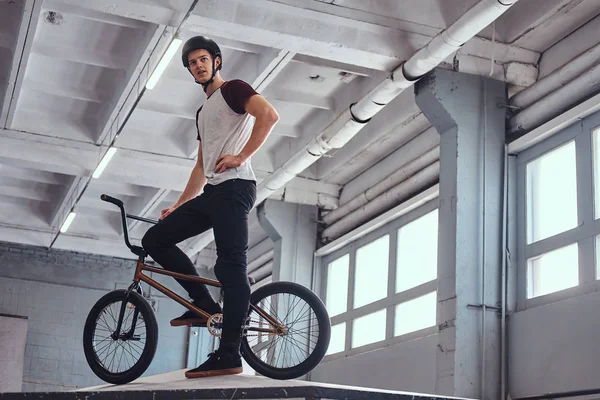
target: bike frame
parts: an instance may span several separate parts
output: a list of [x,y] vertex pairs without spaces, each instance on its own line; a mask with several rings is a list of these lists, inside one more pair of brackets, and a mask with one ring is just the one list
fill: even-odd
[[[159,222],[157,221],[137,216],[126,214],[123,203],[121,200],[102,194],[101,199],[116,205],[120,208],[125,243],[130,250],[139,257],[137,263],[132,285],[128,289],[126,293],[126,297],[121,306],[120,313],[115,334],[120,333],[123,318],[128,297],[131,290],[139,288],[139,283],[144,282],[185,307],[189,310],[210,320],[211,315],[175,293],[148,276],[143,274],[144,270],[150,272],[157,274],[169,276],[182,280],[190,281],[215,287],[222,287],[221,283],[217,281],[201,277],[173,272],[160,268],[153,267],[145,264],[144,259],[146,254],[143,248],[130,244],[127,223],[127,218],[155,224]],[[256,327],[246,327],[248,331],[280,334],[285,331],[285,327],[279,323],[276,319],[266,312],[260,307],[250,304],[250,307],[253,309],[269,323],[274,327],[272,329]],[[137,308],[133,317],[133,324],[130,331],[125,335],[133,337],[135,328],[135,322],[137,319]]]
[[[221,283],[215,280],[194,276],[173,272],[159,268],[149,266],[141,260],[138,260],[133,282],[137,285],[141,281],[158,290],[170,298],[192,311],[203,316],[208,319],[211,315],[175,293],[143,273],[143,271],[147,271],[158,274],[172,277],[183,280],[190,281],[215,287],[222,287]],[[271,324],[277,328],[271,329],[253,327],[249,327],[248,330],[260,332],[274,333],[278,333],[278,329],[284,328],[279,322],[260,307],[251,304],[250,307]]]

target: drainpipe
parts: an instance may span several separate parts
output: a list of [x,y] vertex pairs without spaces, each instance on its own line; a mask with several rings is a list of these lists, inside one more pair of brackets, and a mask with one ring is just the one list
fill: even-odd
[[257,204],[261,202],[282,187],[332,149],[338,149],[342,147],[358,133],[366,123],[386,105],[401,93],[455,52],[465,43],[507,11],[517,0],[481,0],[450,26],[432,39],[427,45],[419,50],[410,58],[394,70],[391,75],[360,100],[352,105],[335,119],[332,123],[313,139],[300,151],[260,183],[257,189]]

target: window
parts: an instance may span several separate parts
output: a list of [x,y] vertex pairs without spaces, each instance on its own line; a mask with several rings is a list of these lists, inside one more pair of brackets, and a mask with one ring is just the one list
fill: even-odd
[[577,186],[575,142],[571,141],[567,144],[538,158],[527,165],[527,200],[528,244],[544,239],[573,228],[577,227]]
[[594,195],[594,215],[596,219],[600,218],[600,136],[600,128],[593,130],[592,136],[593,156],[593,173]]
[[596,113],[523,151],[517,156],[517,178],[519,182],[517,197],[519,236],[517,254],[520,273],[517,308],[521,310],[557,299],[581,294],[596,290],[596,281],[600,275],[600,220],[600,171],[600,113]]
[[399,336],[411,332],[419,330],[436,325],[437,292],[433,292],[428,294],[406,302],[397,305],[395,311],[395,316],[394,335]]
[[326,306],[330,314],[332,325],[332,336],[327,355],[337,354],[347,350],[357,352],[370,350],[393,341],[406,340],[405,335],[428,328],[436,329],[438,220],[437,198],[324,257],[322,261],[325,283],[323,287]]
[[326,297],[325,301],[326,307],[331,317],[347,311],[348,278],[349,276],[349,255],[347,254],[328,264]]
[[386,310],[384,309],[356,319],[353,322],[352,349],[358,347],[383,340],[385,339],[386,321]]
[[402,227],[398,231],[397,247],[396,278],[396,293],[403,291],[436,279],[437,275],[437,262],[438,214],[437,209]]
[[356,252],[356,281],[361,283],[355,286],[354,301],[354,309],[381,299],[387,296],[388,269],[389,251],[389,235],[386,235],[360,248]]
[[536,257],[528,261],[528,275],[529,279],[528,298],[540,296],[572,287],[577,286],[579,281],[578,264],[578,248],[577,244],[573,244]]
[[331,334],[329,346],[326,355],[332,354],[344,351],[345,348],[346,322],[331,326]]

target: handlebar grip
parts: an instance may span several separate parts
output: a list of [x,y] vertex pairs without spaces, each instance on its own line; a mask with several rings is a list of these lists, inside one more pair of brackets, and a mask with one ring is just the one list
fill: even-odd
[[103,194],[99,197],[101,197],[101,200],[112,203],[120,207],[124,206],[123,205],[123,203],[121,200],[117,199],[105,194]]

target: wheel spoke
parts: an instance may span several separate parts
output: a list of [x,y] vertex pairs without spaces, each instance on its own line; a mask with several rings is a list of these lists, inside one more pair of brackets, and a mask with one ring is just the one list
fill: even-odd
[[252,336],[252,329],[249,329],[246,338],[250,351],[256,355],[256,359],[274,368],[293,368],[306,360],[312,353],[318,344],[320,330],[317,316],[311,305],[304,298],[293,293],[282,292],[272,294],[260,300],[257,305],[279,321],[287,329],[284,334],[267,333],[258,331],[258,329],[267,327],[274,328],[252,309],[248,326],[257,330],[257,334]]

